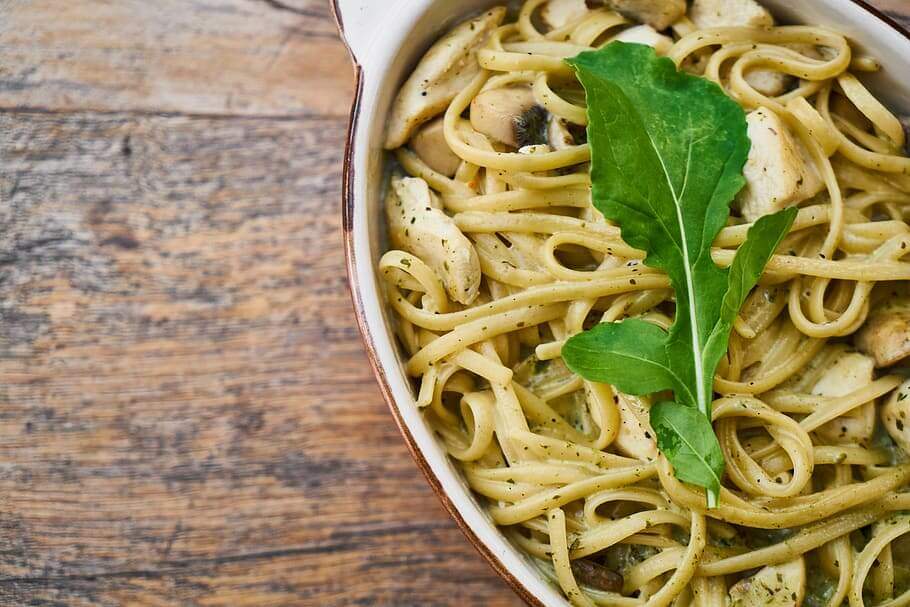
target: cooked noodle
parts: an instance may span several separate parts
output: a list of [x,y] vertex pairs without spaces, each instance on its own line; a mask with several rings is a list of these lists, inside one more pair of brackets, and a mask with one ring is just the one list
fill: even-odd
[[[798,140],[823,187],[821,192],[804,201],[793,227],[740,314],[715,382],[714,425],[728,466],[719,508],[707,510],[703,490],[677,481],[646,426],[650,399],[631,397],[573,375],[559,359],[563,342],[592,324],[636,316],[667,327],[672,321],[672,291],[666,276],[641,264],[643,253],[630,247],[591,205],[588,144],[509,146],[474,129],[465,114],[480,93],[506,87],[525,87],[548,116],[580,132],[587,121],[583,93],[563,59],[604,44],[633,22],[605,8],[591,8],[555,28],[543,26],[539,14],[549,0],[526,0],[515,20],[496,27],[475,52],[480,69],[444,106],[440,142],[458,157],[451,177],[410,146],[396,148],[397,172],[425,180],[433,199],[474,247],[482,274],[477,296],[461,303],[424,249],[391,250],[381,258],[380,271],[424,415],[493,519],[575,605],[723,605],[736,582],[762,568],[803,558],[827,590],[816,592],[813,605],[909,604],[910,584],[897,554],[910,520],[896,511],[910,508],[910,458],[881,427],[882,406],[903,382],[895,368],[879,365],[874,378],[833,394],[820,387],[828,372],[854,353],[854,338],[881,300],[903,295],[898,281],[910,280],[910,264],[903,259],[910,241],[910,166],[902,123],[865,88],[855,72],[877,69],[875,60],[856,56],[844,35],[814,26],[696,28],[686,16],[675,22],[669,57],[680,67],[714,80],[748,112],[761,107],[778,114]],[[735,213],[716,241],[712,256],[720,266],[729,265],[749,226]],[[776,96],[767,96],[750,84],[751,71],[775,72],[791,84]],[[571,564],[584,558],[621,577],[621,587],[608,587]]]

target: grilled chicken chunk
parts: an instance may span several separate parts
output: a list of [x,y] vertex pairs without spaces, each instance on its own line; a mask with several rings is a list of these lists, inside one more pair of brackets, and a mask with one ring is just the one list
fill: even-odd
[[419,178],[393,178],[386,202],[386,208],[391,242],[394,247],[407,251],[420,258],[439,276],[452,299],[463,304],[469,304],[477,297],[481,279],[481,270],[478,256],[472,243],[458,228],[452,218],[445,214],[425,181]]
[[744,171],[747,184],[736,200],[742,215],[749,221],[755,221],[760,217],[797,204],[819,193],[823,187],[823,183],[808,153],[777,114],[766,108],[760,108],[747,115],[748,134],[752,144]]
[[[825,364],[825,370],[812,389],[813,394],[828,397],[841,397],[871,384],[874,379],[874,361],[864,354],[843,350],[831,354]],[[816,432],[827,441],[837,444],[844,443],[866,444],[873,436],[875,425],[875,409],[874,400],[853,410],[849,414],[835,419],[820,427]]]
[[649,418],[649,408],[647,404],[642,398],[623,394],[616,392],[617,404],[620,415],[620,426],[614,444],[621,453],[644,461],[652,461],[656,459],[658,452],[655,435],[650,425]]
[[874,307],[857,337],[856,342],[859,349],[874,357],[877,367],[885,367],[895,364],[910,355],[910,299],[900,296],[894,298],[886,299]]
[[599,4],[604,4],[609,8],[635,21],[647,24],[660,31],[666,29],[686,14],[686,0],[604,0]]
[[881,411],[882,422],[887,432],[907,455],[910,455],[910,380],[907,380],[892,392]]
[[673,41],[670,37],[660,34],[652,27],[648,25],[640,25],[626,29],[612,39],[614,41],[619,41],[632,43],[644,44],[653,47],[658,55],[665,55],[673,45]]
[[585,0],[551,0],[544,4],[540,14],[543,21],[550,29],[558,29],[582,17],[589,11]]
[[432,169],[449,177],[454,176],[461,163],[461,159],[454,153],[445,141],[442,118],[438,118],[422,127],[411,139],[410,146],[420,159]]
[[755,574],[736,583],[729,591],[730,607],[796,607],[802,604],[805,597],[806,587],[806,572],[804,559],[800,557],[795,560],[778,565],[764,567]]
[[[694,0],[689,15],[693,23],[701,29],[717,27],[770,27],[774,25],[773,16],[755,0]],[[755,69],[746,74],[747,82],[765,96],[776,96],[782,94],[793,79],[786,74],[768,69]]]
[[699,29],[718,27],[769,27],[774,25],[774,20],[770,12],[754,0],[693,0],[688,16]]
[[386,149],[395,149],[405,144],[418,127],[443,112],[455,96],[470,83],[480,70],[475,51],[485,43],[491,33],[499,26],[506,14],[505,7],[497,7],[487,11],[478,17],[460,24],[444,36],[429,49],[400,90],[393,103],[385,143]]

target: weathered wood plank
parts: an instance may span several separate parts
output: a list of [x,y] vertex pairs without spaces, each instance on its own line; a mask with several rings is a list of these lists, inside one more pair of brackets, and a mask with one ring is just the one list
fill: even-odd
[[0,108],[27,107],[67,110],[174,112],[205,114],[345,116],[351,89],[351,70],[346,52],[338,38],[327,2],[323,0],[297,0],[288,3],[271,0],[146,0],[61,2],[53,0],[0,1]]
[[0,450],[0,603],[19,604],[24,596],[73,604],[302,604],[443,604],[451,598],[502,605],[517,603],[462,538],[417,473],[376,390],[354,326],[345,285],[338,210],[343,121],[219,119],[84,114],[0,113],[0,191],[4,200],[0,218]]
[[910,3],[906,0],[872,0],[868,3],[882,10],[886,11],[902,20],[910,28]]
[[[162,605],[238,607],[248,605],[301,605],[313,607],[363,605],[385,605],[399,607],[474,605],[489,607],[517,607],[521,601],[481,569],[451,565],[466,558],[460,542],[455,541],[445,529],[424,528],[410,529],[388,526],[387,531],[394,541],[383,538],[379,540],[360,533],[353,542],[359,548],[336,553],[295,552],[269,553],[259,558],[226,559],[153,572],[133,572],[99,577],[49,578],[0,584],[0,605],[64,604],[70,607],[117,607],[121,605],[157,606]],[[419,554],[397,548],[398,541],[424,545],[429,541],[439,542],[436,551]],[[401,581],[399,571],[406,571],[407,583]]]

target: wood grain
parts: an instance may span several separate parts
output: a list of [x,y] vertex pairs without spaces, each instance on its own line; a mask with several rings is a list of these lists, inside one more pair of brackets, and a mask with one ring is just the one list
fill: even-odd
[[502,589],[445,517],[412,465],[377,393],[352,322],[344,276],[337,204],[344,122],[323,120],[223,119],[72,113],[0,113],[0,131],[9,136],[0,173],[0,190],[6,194],[0,250],[0,397],[3,403],[0,430],[0,516],[6,547],[0,556],[0,596],[19,597],[70,592],[90,604],[138,603],[239,604],[238,592],[250,592],[249,604],[394,604],[404,579],[426,582],[419,604],[447,604],[445,596],[467,598]]
[[880,9],[888,12],[893,16],[901,20],[906,24],[910,24],[910,5],[907,0],[866,0],[872,5]]
[[0,605],[380,605],[519,604],[457,531],[413,465],[374,384],[353,320],[346,286],[340,230],[340,175],[352,71],[324,3],[226,2],[3,2],[0,34],[0,258]]
[[[256,605],[463,605],[516,606],[520,601],[489,570],[444,513],[408,456],[371,376],[354,324],[346,287],[340,229],[340,169],[352,75],[325,2],[315,0],[0,1],[0,297],[0,605]],[[893,11],[910,10],[904,0],[880,0]]]
[[306,0],[283,2],[276,0],[134,0],[115,2],[88,0],[65,2],[54,0],[4,0],[0,2],[0,56],[0,107],[31,107],[58,110],[75,110],[172,112],[206,114],[346,116],[350,87],[348,58],[341,50],[327,1]]

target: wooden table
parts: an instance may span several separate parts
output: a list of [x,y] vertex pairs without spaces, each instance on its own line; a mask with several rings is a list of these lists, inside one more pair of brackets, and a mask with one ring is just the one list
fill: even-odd
[[[323,0],[0,0],[0,554],[0,605],[396,605],[519,605],[519,601],[492,573],[451,523],[412,463],[374,384],[353,320],[346,287],[340,232],[340,167],[351,88],[351,69]],[[910,14],[908,0],[880,0],[878,4]]]

